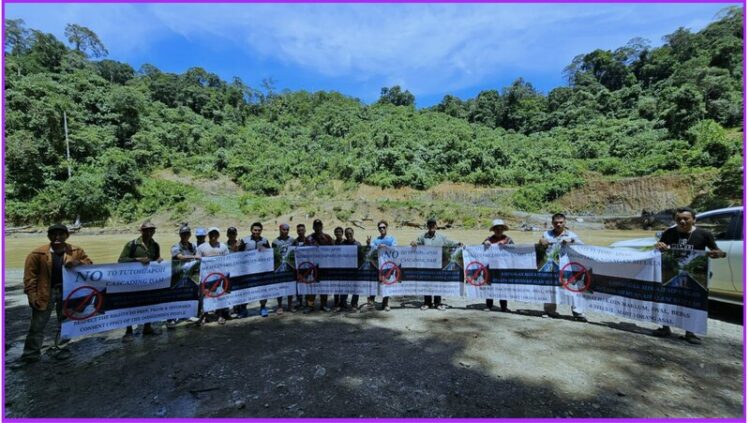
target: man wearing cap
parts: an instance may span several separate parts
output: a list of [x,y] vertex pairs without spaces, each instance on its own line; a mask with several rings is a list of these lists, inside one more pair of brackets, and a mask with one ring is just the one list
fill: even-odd
[[70,268],[82,264],[92,264],[91,260],[81,248],[66,243],[69,233],[68,228],[60,223],[48,227],[47,237],[50,242],[35,249],[26,258],[24,269],[24,292],[27,296],[29,305],[32,309],[30,328],[25,341],[24,348],[21,358],[21,364],[29,364],[40,360],[45,328],[50,318],[54,306],[57,319],[57,328],[54,346],[58,351],[54,358],[61,360],[68,359],[72,355],[65,345],[67,340],[61,340],[60,334],[62,315],[62,267]]
[[[259,222],[254,222],[251,226],[251,235],[241,238],[239,250],[243,251],[262,250],[266,248],[271,248],[269,241],[264,237],[262,235],[263,225]],[[268,316],[267,299],[260,300],[260,314],[263,318]],[[241,304],[237,306],[238,313],[240,317],[247,317],[247,304]]]
[[[284,223],[279,225],[279,236],[272,241],[272,248],[279,252],[283,264],[286,259],[290,248],[292,246],[293,240],[289,235],[290,228],[288,224]],[[288,298],[288,311],[294,312],[295,310],[293,303],[294,296],[290,295]],[[278,296],[277,300],[278,304],[277,313],[283,312],[282,304],[283,298]]]
[[232,253],[241,251],[240,248],[240,242],[238,238],[238,232],[237,228],[233,227],[229,227],[227,230],[227,240],[226,244],[231,254]]
[[[148,219],[140,227],[141,236],[138,238],[126,243],[118,259],[118,263],[137,262],[148,265],[150,261],[161,261],[159,244],[153,238],[157,227]],[[143,335],[157,335],[161,334],[160,328],[153,328],[151,323],[145,323],[143,330]],[[122,339],[123,342],[131,342],[134,338],[132,326],[127,326],[125,334]]]
[[[569,244],[583,244],[578,235],[566,228],[566,216],[561,213],[555,213],[551,218],[552,229],[545,231],[542,237],[539,241],[539,245],[546,250],[546,263],[554,260],[560,253],[562,246]],[[559,318],[560,314],[556,311],[558,306],[554,303],[545,303],[543,317]],[[578,321],[587,322],[585,314],[577,306],[572,306],[572,312],[574,319]]]
[[196,246],[200,246],[205,243],[207,234],[206,229],[202,227],[198,227],[197,229],[196,227]]
[[[305,246],[325,246],[334,245],[333,237],[323,232],[323,222],[319,219],[315,219],[313,223],[313,233],[305,239]],[[306,313],[312,311],[314,304],[315,295],[307,295],[306,297],[307,306],[305,310]],[[320,294],[320,301],[321,304],[320,309],[322,311],[329,312],[330,310],[327,306],[327,294]]]
[[[178,262],[177,267],[182,266],[183,262],[188,262],[192,260],[198,260],[201,258],[197,254],[197,247],[194,243],[190,242],[191,230],[187,223],[183,223],[178,230],[180,241],[172,246],[170,251],[173,263]],[[176,325],[176,319],[168,319],[165,326],[170,330],[175,329]]]
[[[459,246],[462,244],[448,239],[448,238],[443,235],[436,232],[437,228],[437,223],[435,218],[429,218],[427,221],[427,232],[419,236],[416,241],[414,241],[410,244],[414,247],[422,245],[426,246],[449,247]],[[424,303],[421,307],[421,310],[426,310],[429,308],[435,307],[439,310],[445,310],[446,306],[441,303],[441,296],[424,296]]]
[[[230,253],[226,244],[219,242],[220,232],[219,228],[215,227],[211,227],[208,231],[208,241],[197,247],[198,257],[208,257],[229,255]],[[216,312],[219,316],[218,320],[218,324],[223,325],[229,316],[229,310],[226,308],[216,310]],[[204,314],[199,321],[199,326],[205,319],[207,314]]]
[[[502,219],[494,219],[491,223],[491,227],[490,229],[494,234],[484,240],[483,244],[486,248],[492,245],[509,245],[514,244],[513,240],[508,236],[503,233],[510,228],[508,226]],[[500,299],[501,312],[510,312],[507,306],[507,300]],[[485,311],[491,311],[494,303],[493,299],[486,299],[486,306]]]

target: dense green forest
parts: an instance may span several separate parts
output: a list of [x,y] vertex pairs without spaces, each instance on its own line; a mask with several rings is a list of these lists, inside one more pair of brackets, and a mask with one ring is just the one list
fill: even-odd
[[[192,68],[181,74],[166,73],[149,64],[136,70],[126,63],[103,59],[109,53],[93,31],[71,23],[65,30],[67,44],[50,34],[27,28],[22,20],[5,21],[5,169],[6,217],[13,223],[38,223],[80,216],[85,222],[114,218],[129,221],[154,212],[183,205],[194,193],[190,186],[151,177],[159,169],[208,178],[226,174],[250,194],[238,199],[246,206],[282,194],[288,181],[302,181],[310,190],[335,178],[353,188],[360,184],[425,189],[444,181],[514,188],[513,207],[523,210],[540,210],[571,189],[581,186],[587,174],[615,178],[671,173],[715,178],[716,184],[709,201],[714,206],[741,197],[742,184],[743,54],[743,21],[741,8],[727,8],[715,21],[697,33],[681,28],[663,38],[664,44],[653,48],[646,39],[635,39],[615,51],[597,50],[574,57],[564,71],[569,83],[544,95],[520,77],[509,87],[481,92],[466,101],[447,94],[434,108],[416,109],[414,95],[398,86],[382,88],[380,99],[372,105],[336,92],[276,91],[272,80],[265,80],[255,89],[238,78],[226,82],[203,68]],[[65,114],[70,141],[70,161],[66,160]]]

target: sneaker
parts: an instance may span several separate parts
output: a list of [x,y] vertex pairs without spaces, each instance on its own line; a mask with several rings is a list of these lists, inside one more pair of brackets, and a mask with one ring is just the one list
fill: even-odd
[[260,315],[263,317],[268,317],[269,313],[267,308],[266,307],[262,307],[260,310]]
[[581,313],[573,313],[573,316],[574,320],[586,323],[588,321],[585,315]]
[[162,333],[161,329],[152,327],[153,326],[145,326],[142,333],[145,337],[145,335],[154,336],[159,335]]
[[420,310],[427,310],[431,307],[429,305],[425,304],[423,304],[420,308]]
[[388,305],[384,307],[383,306],[383,310],[387,312],[391,311],[391,309],[389,305]]
[[275,311],[276,314],[283,314],[284,312],[284,308],[280,306],[276,308]]
[[659,328],[652,331],[652,335],[656,337],[668,337],[671,335],[671,331],[670,327],[666,326],[663,326]]
[[335,313],[337,313],[342,311],[342,307],[338,306],[333,309],[334,314]]
[[177,324],[175,320],[167,320],[166,323],[166,328],[169,330],[173,330],[176,328]]
[[220,316],[217,321],[219,325],[224,325],[226,323],[226,319],[222,316]]
[[308,314],[312,312],[314,310],[311,307],[307,306],[305,306],[303,310],[303,314]]
[[239,318],[239,314],[235,312],[234,312],[230,314],[230,318],[232,319],[236,319]]
[[56,360],[62,361],[71,358],[72,354],[69,349],[65,348],[67,349],[62,349],[54,356]]
[[691,332],[686,332],[686,334],[681,338],[683,339],[690,343],[695,345],[699,345],[702,344],[702,340],[693,333]]
[[246,307],[242,309],[241,308],[237,314],[239,319],[245,318],[249,316],[249,312]]
[[447,305],[443,304],[439,304],[436,308],[441,311],[443,311],[447,309]]
[[320,310],[323,312],[329,312],[332,310],[326,306],[321,306]]
[[122,338],[122,342],[125,343],[129,343],[133,341],[134,341],[134,334],[132,333],[126,333]]

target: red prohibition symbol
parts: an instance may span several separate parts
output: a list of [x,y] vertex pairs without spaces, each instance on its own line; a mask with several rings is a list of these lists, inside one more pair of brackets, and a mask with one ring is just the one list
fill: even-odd
[[[92,286],[80,286],[69,293],[65,299],[63,305],[63,312],[66,317],[72,320],[85,320],[99,313],[100,310],[104,302],[103,299],[103,293]],[[69,303],[73,298],[74,294],[80,291],[84,291],[88,290],[92,291],[86,295],[74,309],[69,308]],[[94,305],[93,311],[84,315],[81,314],[88,305]]]
[[379,270],[379,279],[382,284],[387,285],[391,285],[396,283],[400,281],[401,277],[401,271],[398,265],[391,261],[386,261],[381,266]]
[[[218,298],[228,293],[230,286],[230,280],[223,273],[215,272],[207,275],[201,283],[201,289],[205,297],[212,298]],[[210,279],[215,276],[219,277],[214,280]],[[218,293],[220,285],[222,290]]]
[[[570,262],[560,269],[560,281],[563,288],[575,293],[579,293],[587,291],[591,284],[591,274],[582,264],[575,262]],[[566,277],[564,272],[571,272],[570,276]],[[583,279],[583,285],[581,288],[579,282]]]
[[308,284],[312,283],[317,282],[318,278],[317,271],[317,265],[311,262],[301,262],[297,267],[297,278],[298,282]]
[[488,268],[482,263],[478,261],[474,261],[469,263],[466,267],[465,272],[465,278],[466,282],[474,286],[488,285],[490,280],[490,274]]

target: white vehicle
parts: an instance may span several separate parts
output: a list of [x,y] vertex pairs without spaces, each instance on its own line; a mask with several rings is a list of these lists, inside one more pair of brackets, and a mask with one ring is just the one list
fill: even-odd
[[[709,299],[740,305],[743,305],[743,284],[744,268],[743,251],[744,247],[743,232],[743,207],[731,207],[696,214],[696,225],[713,233],[719,248],[728,254],[726,258],[713,259],[709,260]],[[615,248],[626,248],[643,250],[652,249],[662,234],[658,231],[655,238],[642,238],[615,242],[609,246]]]

